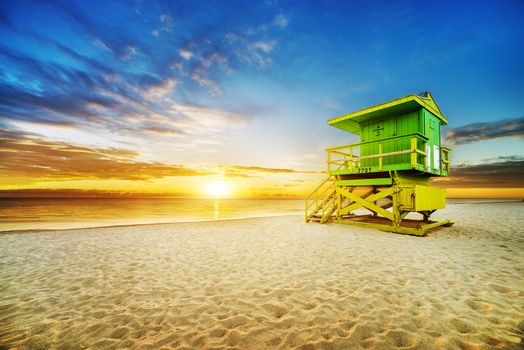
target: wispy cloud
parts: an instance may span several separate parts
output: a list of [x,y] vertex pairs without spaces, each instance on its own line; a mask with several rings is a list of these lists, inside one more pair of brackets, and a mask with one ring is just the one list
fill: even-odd
[[279,13],[275,18],[272,23],[274,25],[282,29],[286,28],[288,26],[290,19],[291,18],[287,16],[283,13]]
[[187,134],[181,130],[173,128],[165,127],[147,127],[143,129],[145,130],[144,131],[148,133],[157,134],[164,136],[171,136],[169,137],[176,136],[182,136]]
[[223,93],[218,84],[207,76],[207,74],[205,70],[201,68],[198,68],[193,70],[191,74],[191,79],[196,82],[201,86],[206,87],[208,88],[211,95],[214,96],[219,96],[223,95]]
[[300,170],[285,168],[273,168],[254,166],[239,166],[241,165],[227,166],[222,165],[218,168],[224,172],[226,176],[231,177],[246,177],[246,178],[263,176],[269,174],[321,174],[324,172],[318,171]]
[[332,98],[328,96],[324,96],[324,97],[318,99],[319,104],[330,109],[337,110],[335,111],[340,111],[342,108],[340,104]]
[[509,137],[524,138],[524,115],[523,117],[512,119],[508,119],[485,123],[477,123],[469,124],[459,127],[446,130],[446,141],[447,141],[454,145],[464,144],[486,140],[496,139]]

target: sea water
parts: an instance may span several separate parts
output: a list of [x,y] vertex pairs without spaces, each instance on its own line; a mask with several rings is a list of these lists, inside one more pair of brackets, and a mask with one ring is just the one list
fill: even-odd
[[[108,199],[104,198],[38,198],[32,199],[18,198],[16,199],[0,199],[0,231],[43,229],[59,229],[141,224],[219,220],[296,214],[303,215],[304,211],[304,201],[299,199],[242,199],[220,198],[149,198],[145,199],[129,198]],[[504,199],[448,199],[447,204],[487,204],[497,202],[517,201]]]
[[304,201],[293,199],[241,199],[219,198],[157,198],[137,199],[121,198],[117,199],[95,198],[60,198],[46,199],[40,198],[30,199],[0,199],[0,231],[42,229],[58,229],[92,227],[157,223],[202,221],[283,215],[303,213]]

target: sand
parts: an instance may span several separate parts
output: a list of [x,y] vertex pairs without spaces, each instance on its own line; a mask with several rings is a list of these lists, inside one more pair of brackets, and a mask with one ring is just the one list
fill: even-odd
[[5,234],[0,235],[0,349],[360,349],[521,349],[523,345],[524,321],[524,218],[524,203],[500,203],[496,204],[454,204],[437,214],[437,218],[452,218],[457,224],[424,237],[412,237],[338,224],[305,224],[300,216],[291,216],[211,222],[170,224]]

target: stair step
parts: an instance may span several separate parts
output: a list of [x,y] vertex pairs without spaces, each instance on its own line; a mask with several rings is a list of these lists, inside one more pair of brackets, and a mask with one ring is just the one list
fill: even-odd
[[309,217],[308,222],[321,222],[321,219],[319,218],[310,218]]
[[[317,206],[311,211],[306,216],[306,222],[318,222],[322,223],[328,220],[330,220],[333,213],[336,209],[337,198],[337,194],[334,186],[334,182],[335,178],[333,176],[329,176],[308,198],[313,198],[316,202]],[[328,188],[323,185],[326,184],[332,189],[327,192]],[[322,193],[321,199],[318,195],[318,193]],[[312,197],[316,192],[317,194],[316,196]],[[308,203],[306,198],[306,204]],[[317,202],[320,200],[320,203]]]

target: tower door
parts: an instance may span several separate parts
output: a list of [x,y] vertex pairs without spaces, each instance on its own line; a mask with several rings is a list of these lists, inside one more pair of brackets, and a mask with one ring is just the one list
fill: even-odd
[[437,174],[440,169],[440,123],[436,117],[429,113],[425,111],[425,135],[428,139],[426,149],[426,170]]
[[[380,119],[370,120],[366,130],[367,138],[366,136],[365,141],[376,141],[380,140],[384,138],[384,121]],[[378,154],[379,149],[378,147],[378,143],[375,142],[361,146],[361,156],[367,156],[374,155]],[[361,167],[369,167],[378,166],[378,158],[368,158],[361,161]]]

